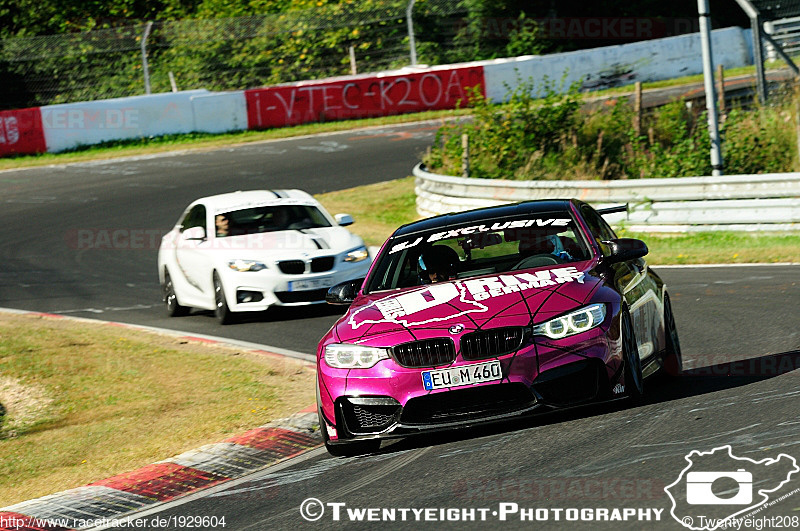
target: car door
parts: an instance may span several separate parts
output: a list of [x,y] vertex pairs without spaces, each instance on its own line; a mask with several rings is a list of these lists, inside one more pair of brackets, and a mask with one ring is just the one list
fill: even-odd
[[[648,273],[647,262],[642,258],[635,260],[614,264],[615,280],[628,306],[637,342],[640,358],[646,359],[656,351],[660,301],[658,297],[658,287]],[[603,218],[593,209],[588,205],[582,205],[581,212],[585,221],[599,241],[618,238],[613,230]]]
[[204,204],[198,204],[193,206],[185,216],[180,227],[176,247],[176,262],[191,291],[190,297],[199,297],[203,300],[208,299],[211,274],[210,244],[207,232],[207,210]]

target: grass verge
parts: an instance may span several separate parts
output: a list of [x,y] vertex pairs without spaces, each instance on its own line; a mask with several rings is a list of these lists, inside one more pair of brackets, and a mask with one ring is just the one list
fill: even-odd
[[189,342],[170,336],[96,324],[41,317],[0,313],[0,402],[6,411],[0,422],[0,507],[81,485],[144,466],[191,449],[223,439],[293,413],[314,403],[314,370],[297,360],[259,355],[232,348]]
[[[800,262],[800,232],[776,233],[710,232],[670,234],[648,233],[633,233],[622,229],[617,232],[620,237],[631,237],[645,240],[650,250],[647,260],[651,265],[682,264],[727,263]],[[355,215],[356,222],[351,230],[362,236],[369,245],[381,245],[399,225],[419,219],[415,206],[414,177],[404,179],[364,186],[352,189],[317,195],[317,199],[331,212],[347,212]]]

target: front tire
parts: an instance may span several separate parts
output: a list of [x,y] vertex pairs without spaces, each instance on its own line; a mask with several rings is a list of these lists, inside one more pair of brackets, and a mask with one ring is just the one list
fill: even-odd
[[170,317],[177,317],[186,315],[189,311],[189,308],[179,304],[175,291],[174,286],[168,271],[165,270],[165,274],[164,283],[162,287],[163,291],[163,299],[167,312]]
[[220,279],[217,273],[214,271],[213,278],[213,282],[215,302],[215,315],[221,325],[226,325],[233,322],[233,315],[228,306],[227,303],[224,290]]
[[624,309],[621,318],[621,333],[623,345],[624,373],[625,385],[628,396],[635,402],[641,401],[644,396],[644,381],[642,371],[641,361],[630,315],[627,309]]

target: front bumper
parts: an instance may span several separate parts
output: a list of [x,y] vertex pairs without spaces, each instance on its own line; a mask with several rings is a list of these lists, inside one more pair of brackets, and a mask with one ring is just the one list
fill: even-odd
[[[262,311],[271,306],[300,306],[323,303],[329,288],[342,282],[366,276],[371,263],[368,259],[357,263],[339,262],[334,269],[319,273],[311,273],[292,275],[270,270],[243,272],[225,270],[222,279],[228,305],[232,312]],[[300,282],[312,285],[299,289],[293,288]]]
[[[483,360],[500,360],[503,378],[499,381],[427,392],[423,387],[421,373],[432,368],[408,368],[399,366],[393,359],[382,361],[370,370],[333,369],[321,361],[318,373],[320,388],[320,406],[330,442],[358,439],[401,437],[417,433],[450,429],[497,421],[541,411],[574,406],[596,401],[615,398],[612,390],[621,376],[621,359],[619,342],[610,340],[602,327],[581,335],[580,341],[535,339],[512,354]],[[473,364],[475,360],[463,361],[460,355],[450,367]]]

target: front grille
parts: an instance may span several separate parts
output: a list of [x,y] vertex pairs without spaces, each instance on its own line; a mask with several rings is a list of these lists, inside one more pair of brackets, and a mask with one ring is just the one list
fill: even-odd
[[404,408],[401,417],[401,423],[412,425],[438,424],[485,418],[522,410],[533,406],[536,402],[535,397],[523,383],[503,383],[431,394],[410,399]]
[[520,327],[505,327],[478,331],[467,334],[461,337],[461,355],[464,360],[476,360],[494,357],[504,355],[515,351],[519,349],[525,337],[524,328]]
[[355,434],[377,433],[389,427],[395,423],[401,408],[400,404],[395,400],[389,397],[381,398],[373,398],[369,397],[353,398],[343,397],[337,401],[339,411],[345,422],[348,432]]
[[328,290],[327,288],[323,289],[289,292],[274,292],[279,301],[286,304],[291,303],[324,301]]
[[300,274],[304,273],[305,269],[305,262],[301,260],[289,260],[285,261],[278,262],[279,269],[285,274]]
[[326,257],[321,257],[315,258],[311,260],[311,272],[315,273],[320,272],[328,271],[333,268],[334,264],[335,257],[331,256]]
[[356,405],[354,408],[353,412],[358,424],[362,428],[379,428],[388,425],[393,420],[393,415],[391,410],[386,411],[386,408],[382,406],[377,407],[385,410],[383,412],[379,411],[370,410],[370,408]]
[[454,344],[452,340],[448,338],[435,338],[431,339],[421,340],[398,345],[391,349],[397,362],[404,367],[430,367],[448,364],[453,362],[456,356]]

